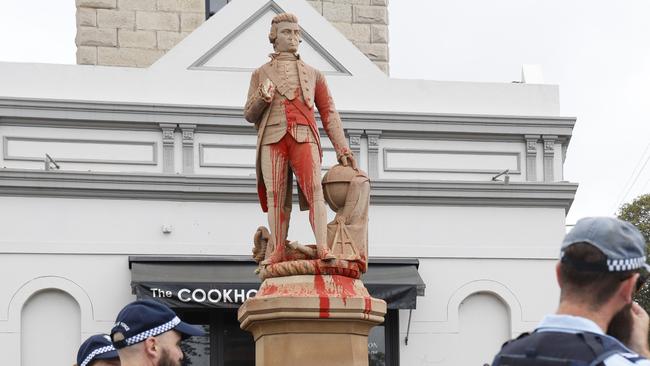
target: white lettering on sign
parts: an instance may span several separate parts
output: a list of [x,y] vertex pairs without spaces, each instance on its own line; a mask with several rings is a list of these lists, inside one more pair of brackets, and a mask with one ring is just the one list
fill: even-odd
[[223,291],[224,300],[223,302],[233,303],[233,301],[230,297],[230,295],[232,291],[232,289],[228,289]]
[[172,291],[168,290],[165,290],[157,288],[151,288],[152,296],[155,298],[159,297],[164,298],[168,298],[173,296]]
[[215,289],[211,289],[213,290],[208,291],[207,296],[210,302],[217,303],[221,301],[222,296],[220,291]]
[[186,298],[183,297],[184,292],[185,293],[189,294],[190,292],[190,290],[188,289],[182,289],[178,291],[178,296],[179,300],[184,302],[188,302],[192,299],[189,296]]
[[[183,288],[177,291],[176,296],[180,301],[188,303],[190,302],[203,303],[207,302],[212,303],[241,303],[257,294],[258,290],[252,289],[247,291],[244,289],[212,289],[208,290],[200,289],[193,289]],[[173,297],[173,291],[156,288],[151,288],[152,297],[157,298],[168,298]]]
[[235,302],[239,302],[243,303],[245,300],[245,290],[241,289],[240,290],[236,289],[235,291],[234,289],[235,295],[234,297],[235,301]]
[[192,292],[192,300],[194,300],[196,302],[203,302],[206,300],[207,296],[206,292],[204,290],[200,289],[197,289]]

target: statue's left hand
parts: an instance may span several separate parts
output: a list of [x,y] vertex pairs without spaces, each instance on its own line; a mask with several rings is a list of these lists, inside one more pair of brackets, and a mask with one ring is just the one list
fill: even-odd
[[342,152],[338,153],[337,159],[341,165],[346,166],[350,165],[353,169],[358,170],[358,168],[356,160],[353,154],[349,149],[350,148],[345,148]]

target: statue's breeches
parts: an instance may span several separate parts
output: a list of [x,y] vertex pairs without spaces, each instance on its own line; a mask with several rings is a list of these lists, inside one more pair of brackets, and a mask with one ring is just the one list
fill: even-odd
[[[315,235],[317,246],[327,245],[326,240],[327,231],[326,224],[327,217],[321,183],[320,151],[318,144],[311,142],[299,143],[287,133],[278,143],[261,146],[260,159],[262,174],[267,193],[269,224],[272,237],[275,243],[284,243],[287,234],[290,209],[290,173],[289,166],[297,179],[298,184],[309,204],[309,219]],[[275,247],[284,247],[283,244]]]

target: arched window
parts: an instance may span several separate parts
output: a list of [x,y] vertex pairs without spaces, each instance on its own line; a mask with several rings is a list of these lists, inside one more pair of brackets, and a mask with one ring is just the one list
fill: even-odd
[[76,355],[81,339],[81,313],[79,305],[74,298],[64,291],[49,289],[35,293],[24,305],[21,314],[21,366],[64,365],[72,365],[75,361]]
[[510,338],[510,313],[507,305],[499,298],[493,294],[485,292],[471,294],[461,302],[459,309],[459,341],[457,349],[465,351],[457,353],[457,365],[479,365],[490,364],[493,358],[503,343]]

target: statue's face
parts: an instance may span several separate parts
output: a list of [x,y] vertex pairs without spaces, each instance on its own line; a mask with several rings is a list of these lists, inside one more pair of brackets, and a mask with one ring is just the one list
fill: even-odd
[[282,22],[277,24],[277,36],[275,41],[274,46],[276,52],[289,52],[296,53],[300,42],[300,29],[297,23]]

